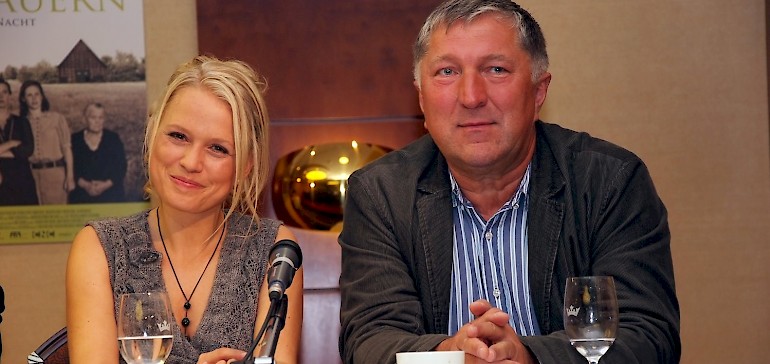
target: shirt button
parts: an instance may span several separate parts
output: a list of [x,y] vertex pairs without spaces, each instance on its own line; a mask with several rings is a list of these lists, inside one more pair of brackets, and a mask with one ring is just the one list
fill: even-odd
[[498,288],[494,288],[493,292],[493,296],[496,298],[499,298],[500,296],[500,289]]
[[490,232],[486,232],[485,237],[485,238],[487,241],[491,241],[493,237],[493,234]]
[[515,203],[513,206],[513,209],[518,209],[519,207],[519,203]]

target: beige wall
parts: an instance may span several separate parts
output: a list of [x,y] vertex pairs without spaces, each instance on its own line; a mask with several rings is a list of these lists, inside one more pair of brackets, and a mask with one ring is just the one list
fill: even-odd
[[544,118],[608,139],[638,153],[646,162],[669,211],[677,288],[680,301],[683,347],[682,363],[760,363],[770,357],[770,282],[770,177],[765,0],[747,0],[729,3],[720,0],[632,1],[602,0],[581,1],[559,0],[546,1],[521,1],[541,23],[549,44],[553,75]]
[[[736,7],[719,0],[634,1],[598,0],[576,2],[571,0],[520,0],[540,21],[549,41],[553,78],[543,119],[590,132],[633,150],[647,162],[660,193],[669,208],[677,286],[682,310],[683,363],[752,363],[765,361],[770,355],[770,312],[763,303],[770,301],[770,243],[770,164],[765,6],[764,0],[744,0]],[[6,289],[8,306],[2,325],[6,363],[19,362],[51,333],[64,325],[63,271],[69,244],[0,246],[0,281]],[[196,52],[195,6],[191,0],[145,1],[149,93],[156,95],[175,64]]]
[[[6,294],[6,308],[0,328],[2,332],[3,346],[2,363],[26,363],[26,356],[35,349],[47,338],[65,325],[64,272],[70,243],[55,244],[13,245],[0,246],[0,281]],[[197,26],[195,2],[190,0],[166,0],[160,1],[144,0],[148,100],[153,100],[159,96],[167,79],[177,64],[197,54]]]

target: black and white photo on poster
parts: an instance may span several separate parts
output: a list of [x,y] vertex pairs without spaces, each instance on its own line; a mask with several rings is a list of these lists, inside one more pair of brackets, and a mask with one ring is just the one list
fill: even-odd
[[[4,81],[0,86],[0,114],[11,115],[0,122],[0,243],[22,243],[70,240],[87,219],[133,213],[147,206],[143,190],[146,179],[142,159],[143,134],[147,111],[145,72],[145,56],[142,1],[116,0],[49,1],[9,1],[0,1],[0,43],[4,48],[0,55],[0,72]],[[10,96],[1,91],[9,88]]]

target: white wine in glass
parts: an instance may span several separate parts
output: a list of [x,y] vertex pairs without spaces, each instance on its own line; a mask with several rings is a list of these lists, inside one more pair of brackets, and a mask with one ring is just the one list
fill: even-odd
[[590,276],[586,277],[567,277],[564,300],[564,324],[566,333],[572,345],[592,364],[597,364],[600,359],[607,351],[614,342],[618,326],[618,307],[614,282],[613,278],[608,276]]
[[149,292],[147,293],[139,293],[121,294],[120,301],[117,327],[120,352],[125,361],[129,364],[164,364],[171,351],[173,341],[172,322],[167,294],[163,292]]

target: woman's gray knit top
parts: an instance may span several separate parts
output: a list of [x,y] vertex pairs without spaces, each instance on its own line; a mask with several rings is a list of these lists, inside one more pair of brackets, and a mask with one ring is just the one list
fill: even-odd
[[[258,229],[251,217],[235,213],[228,219],[226,236],[223,241],[212,292],[197,331],[189,340],[184,337],[174,318],[172,328],[174,338],[172,350],[166,363],[196,363],[199,355],[222,347],[236,348],[244,351],[248,349],[254,335],[259,291],[264,280],[269,252],[275,240],[280,222],[270,219],[261,219]],[[89,223],[96,231],[104,249],[108,264],[117,315],[120,294],[127,293],[157,291],[168,291],[162,279],[161,266],[162,255],[152,247],[148,219],[149,210],[132,216],[100,220]]]

